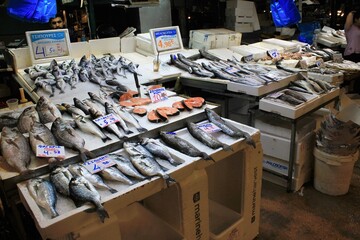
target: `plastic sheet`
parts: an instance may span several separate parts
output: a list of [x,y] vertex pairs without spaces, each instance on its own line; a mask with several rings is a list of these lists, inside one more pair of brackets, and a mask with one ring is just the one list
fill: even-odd
[[276,27],[284,27],[292,25],[298,23],[301,19],[300,13],[295,4],[293,0],[271,0],[271,2],[270,6],[274,23]]
[[24,21],[32,22],[45,23],[49,22],[50,18],[56,16],[57,9],[56,0],[9,0],[7,8],[7,12],[9,15]]

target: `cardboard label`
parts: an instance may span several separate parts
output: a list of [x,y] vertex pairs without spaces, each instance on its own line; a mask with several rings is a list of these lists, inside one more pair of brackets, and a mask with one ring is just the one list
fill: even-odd
[[119,120],[117,116],[111,113],[112,114],[105,115],[93,120],[99,127],[103,128],[109,125],[114,123],[119,122]]
[[152,102],[155,103],[169,99],[168,98],[167,93],[164,87],[160,87],[162,88],[158,88],[149,90],[149,95]]
[[93,174],[103,170],[104,169],[112,166],[116,164],[114,163],[108,155],[104,155],[97,158],[86,161],[83,165],[88,170]]
[[198,125],[198,129],[199,128],[208,133],[212,133],[221,131],[221,129],[212,123],[206,123],[204,124]]
[[64,159],[65,157],[65,150],[64,146],[43,145],[37,145],[36,148],[36,156],[39,157],[54,157]]
[[267,53],[270,57],[274,59],[275,58],[279,58],[280,56],[280,54],[277,49],[270,49],[272,50],[268,50]]

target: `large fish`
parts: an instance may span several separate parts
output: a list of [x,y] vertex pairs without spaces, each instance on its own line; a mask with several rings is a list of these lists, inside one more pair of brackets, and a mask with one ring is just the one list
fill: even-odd
[[198,127],[195,123],[189,122],[187,124],[187,128],[191,135],[198,140],[209,147],[213,149],[223,148],[226,151],[230,151],[232,150],[230,146],[226,144],[221,142],[214,137],[209,133],[206,132]]
[[108,167],[99,172],[99,173],[104,179],[108,180],[121,182],[126,184],[131,185],[133,184],[133,181],[131,180],[125,175],[115,167]]
[[134,166],[129,158],[119,154],[108,154],[112,161],[116,163],[115,167],[121,171],[123,173],[131,177],[142,180],[146,179],[146,177],[140,173],[139,172]]
[[85,178],[87,180],[96,188],[102,189],[106,189],[112,193],[116,193],[118,191],[117,190],[112,188],[105,183],[104,182],[102,178],[97,174],[92,174],[83,166],[79,164],[73,164],[75,165],[70,165],[69,168],[70,172],[75,176],[81,176]]
[[101,138],[103,142],[106,142],[107,140],[111,140],[111,138],[104,134],[95,123],[88,119],[83,116],[75,114],[72,114],[73,119],[74,119],[77,126],[78,127],[79,127],[81,131],[86,132],[99,137]]
[[41,178],[34,178],[29,180],[28,179],[27,186],[30,194],[38,205],[39,206],[44,209],[50,214],[51,218],[57,217],[59,215],[55,208],[56,206],[57,198],[55,190],[51,182]]
[[89,202],[96,206],[95,207],[100,218],[101,222],[104,222],[105,218],[109,218],[109,216],[107,212],[101,203],[101,197],[92,184],[83,177],[81,177],[77,176],[77,177],[72,178],[69,184],[69,189],[71,198],[76,202]]
[[44,124],[51,122],[52,122],[57,118],[61,117],[62,116],[61,113],[56,106],[56,105],[49,101],[46,97],[42,96],[41,96],[36,105],[36,109],[39,115],[40,119],[40,121]]
[[256,144],[252,138],[251,138],[250,134],[246,132],[241,130],[229,123],[224,120],[216,113],[212,110],[208,108],[205,108],[205,111],[208,118],[210,122],[211,122],[221,129],[224,133],[232,137],[239,138],[245,138],[247,144],[251,145],[255,148],[256,148]]
[[198,149],[193,145],[187,141],[173,134],[169,134],[161,130],[160,135],[161,139],[169,146],[182,153],[189,156],[194,157],[200,157],[204,159],[205,160],[213,160],[207,153],[203,152]]
[[1,134],[1,152],[3,157],[8,164],[16,169],[17,172],[24,173],[28,171],[27,167],[30,163],[31,159],[30,154],[30,146],[26,138],[15,128],[3,127]]
[[165,146],[158,140],[150,138],[143,138],[141,142],[141,145],[144,147],[151,153],[156,157],[158,157],[164,160],[166,160],[173,165],[176,166],[182,163],[177,162],[171,155],[169,151],[166,146]]
[[69,197],[70,196],[69,187],[70,180],[71,180],[73,176],[67,168],[59,166],[53,169],[50,174],[50,181],[54,184],[55,188],[57,191],[65,196]]
[[[54,136],[47,126],[39,122],[35,122],[31,129],[29,133],[29,140],[32,151],[36,154],[37,146],[38,145],[56,146],[57,142]],[[50,162],[55,162],[57,158],[48,158],[49,163]]]
[[95,158],[95,155],[86,149],[84,148],[85,144],[85,140],[66,122],[61,118],[57,118],[53,123],[51,129],[51,131],[59,144],[71,149],[77,150],[80,154],[80,156],[81,160],[86,161],[88,156],[90,158]]
[[23,110],[23,111],[19,117],[17,126],[18,130],[22,133],[26,133],[30,131],[32,127],[35,122],[40,122],[40,119],[38,113],[35,108],[36,107],[32,106]]
[[120,114],[118,109],[109,103],[107,101],[105,104],[105,109],[107,114],[113,114],[118,117],[119,122],[118,122],[120,126],[121,126],[125,133],[125,134],[129,134],[133,133],[129,128],[126,123],[120,116],[119,114]]
[[[113,133],[114,134],[120,139],[126,138],[124,134],[121,132],[117,125],[113,123],[106,126],[105,129],[109,132]],[[94,119],[104,116],[101,112],[99,112],[96,110],[92,108],[89,109],[91,117]]]

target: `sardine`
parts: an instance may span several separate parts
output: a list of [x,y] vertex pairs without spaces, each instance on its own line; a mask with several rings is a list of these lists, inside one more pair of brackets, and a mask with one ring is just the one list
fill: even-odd
[[77,177],[72,178],[69,184],[70,195],[72,199],[76,202],[89,202],[96,206],[95,207],[100,218],[101,222],[104,222],[105,218],[109,218],[109,216],[107,212],[101,203],[101,197],[92,184],[83,177],[81,177],[77,176]]
[[95,155],[86,149],[84,148],[85,144],[85,140],[67,123],[61,118],[57,118],[53,123],[51,129],[51,131],[59,144],[71,149],[77,150],[80,154],[80,157],[82,161],[86,161],[88,156],[90,158],[95,158]]
[[50,176],[50,180],[54,185],[56,190],[61,194],[68,197],[70,196],[69,188],[69,184],[71,179],[73,176],[67,168],[59,166],[59,167],[54,168],[51,172],[49,176]]
[[161,130],[160,135],[161,139],[170,147],[186,155],[193,157],[200,157],[204,159],[205,160],[214,160],[206,153],[201,151],[187,141],[173,134],[169,134]]
[[30,194],[33,198],[37,204],[37,205],[46,210],[46,212],[50,214],[51,218],[53,218],[59,216],[58,212],[56,210],[56,206],[57,198],[55,190],[51,182],[41,178],[35,178],[28,180],[27,185]]
[[3,127],[1,134],[1,152],[3,157],[8,164],[14,168],[21,174],[25,173],[29,170],[27,168],[30,163],[31,159],[30,154],[30,146],[26,138],[15,128]]
[[142,180],[146,179],[146,177],[141,174],[133,165],[131,162],[131,160],[123,155],[117,154],[108,154],[112,161],[113,161],[116,163],[115,167],[121,171],[123,173],[131,177]]
[[208,108],[205,108],[205,111],[208,118],[210,122],[211,122],[221,129],[224,133],[232,137],[239,138],[245,138],[247,144],[251,145],[255,148],[256,148],[256,144],[252,138],[251,138],[250,134],[246,132],[241,130],[229,123],[222,119],[217,113],[212,110]]
[[26,133],[30,131],[35,122],[40,122],[40,118],[34,106],[32,106],[23,110],[23,111],[19,117],[18,120],[17,126],[18,130],[22,133]]
[[112,193],[116,193],[118,191],[117,190],[112,188],[105,183],[101,177],[97,174],[92,174],[83,166],[79,164],[74,164],[69,166],[69,171],[75,176],[81,176],[85,178],[87,180],[96,188],[102,189],[106,189]]
[[104,179],[108,180],[121,182],[126,184],[131,185],[133,184],[133,181],[132,181],[120,171],[115,167],[108,167],[99,172],[99,173]]
[[150,138],[143,138],[141,142],[141,145],[144,147],[151,153],[156,157],[158,157],[164,160],[166,160],[170,163],[175,166],[182,164],[178,162],[171,156],[171,155],[169,151],[166,146],[165,146],[158,140]]
[[43,96],[41,96],[36,105],[36,109],[39,115],[40,121],[44,124],[51,122],[52,122],[57,118],[61,117],[62,116],[61,113],[55,105],[45,97]]
[[187,128],[191,135],[198,140],[209,147],[213,149],[223,148],[226,151],[230,151],[233,149],[228,145],[226,144],[221,142],[214,137],[210,134],[206,132],[199,128],[196,124],[191,122],[187,122]]

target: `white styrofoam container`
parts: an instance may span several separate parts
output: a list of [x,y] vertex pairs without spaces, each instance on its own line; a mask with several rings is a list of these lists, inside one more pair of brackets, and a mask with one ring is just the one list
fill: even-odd
[[278,45],[284,48],[285,52],[295,52],[299,51],[300,47],[300,45],[298,43],[284,40],[275,38],[271,38],[269,39],[265,39],[262,41],[276,45]]
[[189,48],[195,48],[209,50],[207,49],[220,48],[228,48],[229,46],[233,46],[240,45],[242,36],[242,34],[233,31],[228,29],[222,28],[216,29],[206,29],[194,30],[190,30],[189,37],[190,37],[189,42]]
[[241,60],[243,56],[229,49],[225,48],[219,48],[217,49],[209,49],[209,51],[208,52],[217,57],[225,61],[228,59],[233,59],[233,57],[234,57],[239,60]]
[[234,30],[237,32],[246,33],[255,31],[254,30],[254,28],[252,23],[246,23],[236,22],[235,25]]
[[253,55],[254,60],[257,60],[263,58],[267,56],[267,51],[263,49],[258,48],[247,45],[242,45],[238,46],[234,46],[230,47],[230,51],[231,50],[244,56],[246,56]]
[[[289,162],[290,150],[290,145],[291,143],[289,139],[279,137],[264,133],[261,133],[260,137],[262,142],[264,155],[269,155],[267,156],[278,158],[285,161]],[[315,134],[314,132],[310,132],[300,140],[296,141],[295,146],[294,158],[294,163],[302,165],[307,161],[311,160],[313,157],[313,153]]]
[[142,50],[147,52],[154,53],[153,47],[151,42],[150,35],[149,33],[145,33],[143,34],[138,34],[136,37],[136,47]]
[[267,51],[275,49],[280,53],[284,53],[284,48],[278,45],[270,44],[272,43],[260,42],[256,42],[258,43],[249,44],[248,46],[259,48],[259,49],[263,49]]
[[308,75],[308,77],[311,79],[316,79],[325,81],[337,86],[341,84],[343,82],[344,78],[344,74],[340,72],[335,74],[323,74],[311,72],[309,70]]
[[263,110],[263,111],[275,113],[288,118],[295,119],[309,112],[323,104],[339,96],[340,91],[339,87],[329,92],[324,94],[318,95],[312,95],[304,93],[303,96],[307,98],[308,101],[297,106],[293,106],[284,102],[276,101],[269,99],[265,97],[259,100],[259,109]]

